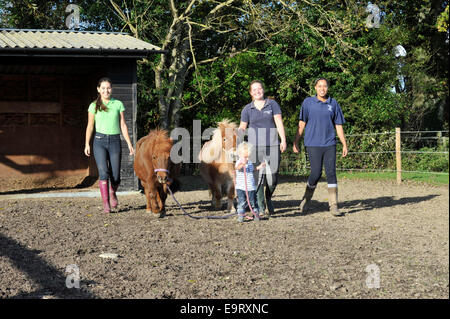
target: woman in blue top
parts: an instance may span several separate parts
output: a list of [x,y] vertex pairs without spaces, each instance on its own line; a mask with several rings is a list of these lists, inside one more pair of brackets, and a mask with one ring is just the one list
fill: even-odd
[[[255,175],[255,179],[258,180],[256,193],[258,210],[260,214],[264,212],[267,204],[267,218],[275,211],[271,199],[277,184],[279,164],[280,164],[280,152],[284,152],[286,148],[286,143],[285,132],[282,119],[281,109],[279,105],[275,100],[264,97],[264,87],[261,81],[256,80],[251,82],[249,89],[250,96],[252,97],[252,102],[246,105],[241,113],[241,120],[239,130],[244,131],[248,128],[248,141],[256,147],[254,158],[251,159],[257,166],[264,162],[266,163],[265,169]],[[280,137],[281,141],[277,138]]]
[[324,78],[320,78],[315,81],[316,96],[305,98],[301,107],[300,114],[300,118],[293,148],[294,154],[299,152],[298,142],[304,131],[305,132],[304,143],[309,159],[311,169],[311,173],[308,179],[305,192],[300,205],[300,211],[304,212],[314,193],[314,191],[322,173],[322,166],[324,166],[327,178],[329,198],[330,212],[335,216],[341,216],[338,208],[337,199],[336,156],[336,132],[343,146],[342,157],[347,156],[347,145],[342,125],[346,122],[341,109],[337,101],[327,95],[328,91],[328,81]]

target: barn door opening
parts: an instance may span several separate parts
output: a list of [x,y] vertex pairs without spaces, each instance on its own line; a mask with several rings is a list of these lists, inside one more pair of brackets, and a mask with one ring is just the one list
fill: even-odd
[[[90,81],[86,76],[78,75],[73,76],[49,74],[48,70],[41,70],[43,74],[0,74],[0,179],[9,184],[11,191],[20,188],[45,188],[46,181],[61,181],[53,184],[53,188],[67,188],[83,181],[86,175],[95,175],[95,165],[89,165],[90,160],[83,154],[85,128],[87,117],[86,111],[91,98],[89,85]],[[8,191],[3,187],[0,192]]]

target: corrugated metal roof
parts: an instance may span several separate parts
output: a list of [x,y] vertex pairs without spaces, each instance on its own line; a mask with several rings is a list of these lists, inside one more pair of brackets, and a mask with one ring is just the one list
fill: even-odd
[[23,49],[28,51],[37,50],[46,50],[51,51],[52,49],[77,50],[78,52],[86,50],[86,52],[102,50],[102,52],[117,51],[133,53],[135,51],[160,52],[161,49],[151,44],[133,37],[125,33],[103,32],[82,31],[62,30],[35,30],[13,29],[0,29],[0,50]]

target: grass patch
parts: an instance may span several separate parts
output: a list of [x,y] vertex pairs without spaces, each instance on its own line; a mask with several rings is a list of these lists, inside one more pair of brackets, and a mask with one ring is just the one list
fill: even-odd
[[[449,174],[418,173],[414,173],[402,172],[402,181],[413,181],[423,183],[428,183],[436,185],[449,185]],[[397,176],[395,172],[337,172],[338,178],[358,179],[379,180],[396,180]]]

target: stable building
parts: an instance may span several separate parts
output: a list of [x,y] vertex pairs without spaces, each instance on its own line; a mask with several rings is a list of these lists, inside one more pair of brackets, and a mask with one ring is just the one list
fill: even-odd
[[[158,47],[137,39],[125,33],[106,32],[6,29],[0,29],[0,178],[48,177],[61,176],[79,176],[94,177],[98,175],[93,154],[89,158],[84,155],[84,145],[88,106],[97,96],[96,86],[99,79],[105,76],[113,81],[113,97],[122,101],[125,107],[125,117],[131,140],[136,144],[137,80],[137,60],[144,58],[150,54],[163,53]],[[138,181],[134,174],[133,165],[133,157],[129,156],[127,145],[122,141],[121,190],[138,189]]]

